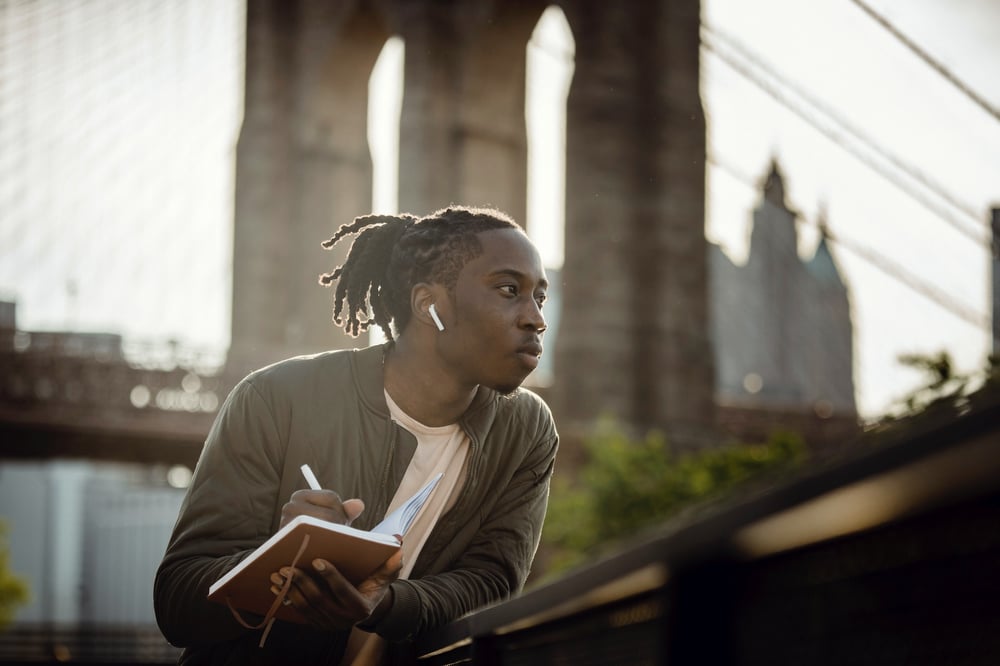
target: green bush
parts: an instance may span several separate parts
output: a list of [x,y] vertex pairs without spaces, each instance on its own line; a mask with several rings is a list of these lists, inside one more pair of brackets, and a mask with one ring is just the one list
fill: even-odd
[[573,482],[560,478],[554,480],[543,534],[548,558],[546,574],[556,573],[579,563],[598,552],[672,517],[685,508],[720,497],[746,481],[790,467],[804,456],[805,447],[798,436],[788,433],[776,434],[763,444],[738,444],[675,456],[661,432],[652,432],[640,441],[632,441],[610,422],[605,422],[584,443],[588,460]]
[[0,630],[4,629],[13,619],[17,607],[27,602],[29,597],[27,584],[11,571],[9,563],[9,551],[6,539],[6,525],[0,520]]

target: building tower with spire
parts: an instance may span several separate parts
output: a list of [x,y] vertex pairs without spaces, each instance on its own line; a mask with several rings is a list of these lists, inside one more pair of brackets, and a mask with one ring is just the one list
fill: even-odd
[[748,259],[744,266],[735,265],[718,247],[711,248],[710,271],[710,301],[712,309],[712,331],[716,348],[717,397],[720,404],[787,409],[809,408],[822,416],[856,414],[853,375],[853,337],[849,293],[829,248],[825,212],[820,213],[821,238],[812,257],[804,261],[798,254],[797,212],[787,205],[783,178],[777,163],[773,161],[763,184],[761,202],[754,211]]

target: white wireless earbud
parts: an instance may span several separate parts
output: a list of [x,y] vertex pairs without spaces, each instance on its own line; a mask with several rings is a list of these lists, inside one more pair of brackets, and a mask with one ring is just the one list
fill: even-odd
[[429,306],[428,312],[433,320],[439,331],[444,331],[445,328],[438,315],[434,303]]

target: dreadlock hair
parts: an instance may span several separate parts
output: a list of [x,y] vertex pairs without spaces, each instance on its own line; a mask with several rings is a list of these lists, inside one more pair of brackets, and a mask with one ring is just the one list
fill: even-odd
[[[319,276],[319,282],[326,287],[337,281],[332,320],[353,337],[369,328],[374,321],[390,341],[394,339],[391,328],[395,328],[397,335],[404,330],[411,317],[410,297],[413,286],[421,282],[442,284],[451,292],[464,265],[483,251],[477,236],[480,232],[499,229],[521,229],[508,215],[496,209],[460,206],[450,206],[421,218],[410,215],[368,215],[355,218],[352,223],[341,226],[333,237],[321,244],[327,250],[347,235],[357,233],[346,260],[332,272]],[[346,306],[346,322],[341,318]]]

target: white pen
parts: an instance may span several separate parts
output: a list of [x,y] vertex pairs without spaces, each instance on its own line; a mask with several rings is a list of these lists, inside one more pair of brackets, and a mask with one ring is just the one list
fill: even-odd
[[321,490],[322,488],[316,477],[308,464],[303,464],[300,468],[309,485],[312,490]]

